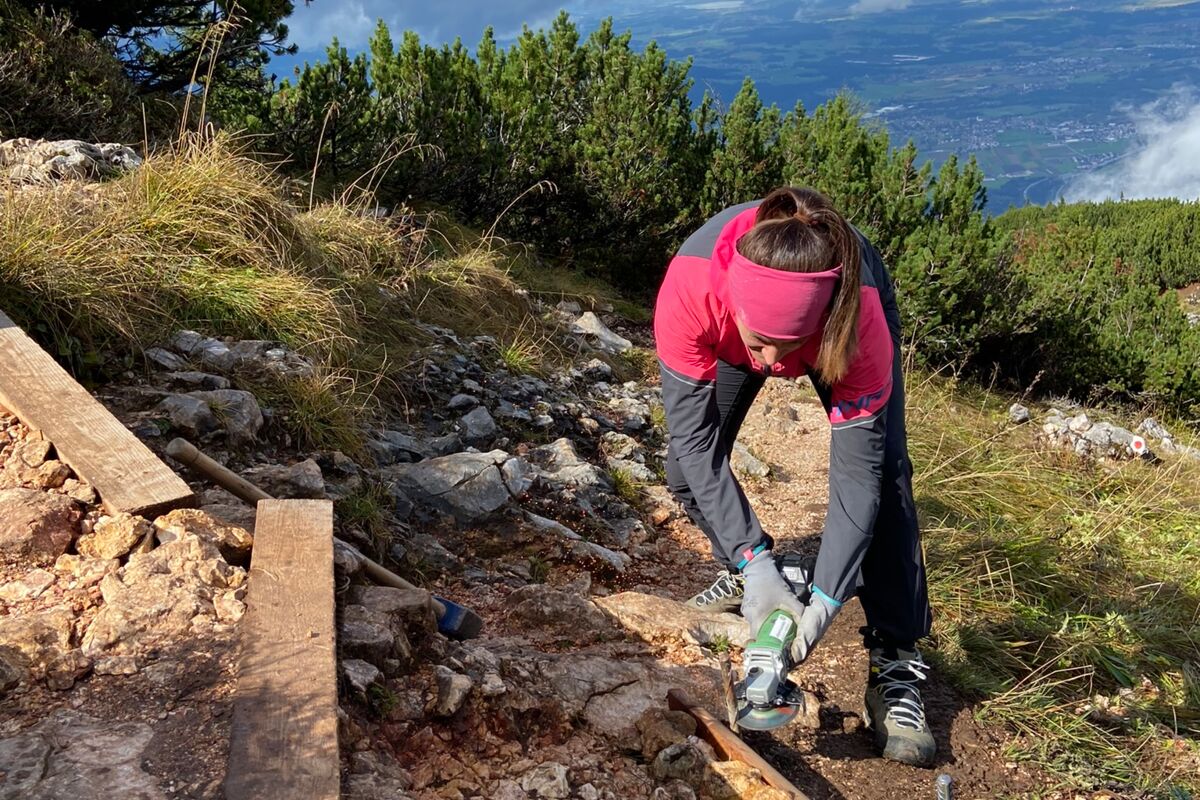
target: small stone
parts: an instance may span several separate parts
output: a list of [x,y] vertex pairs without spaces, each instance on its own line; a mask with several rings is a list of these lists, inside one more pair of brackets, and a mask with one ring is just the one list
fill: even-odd
[[157,410],[166,414],[172,426],[191,436],[204,437],[219,430],[221,425],[209,404],[200,398],[187,394],[174,394],[163,399],[157,406]]
[[1092,423],[1085,413],[1081,412],[1068,422],[1068,429],[1075,433],[1081,434],[1092,428]]
[[474,685],[472,680],[467,676],[456,672],[439,664],[435,668],[438,690],[438,697],[434,712],[436,715],[445,717],[454,715],[462,706]]
[[585,376],[596,381],[604,381],[611,380],[613,376],[612,367],[601,359],[596,358],[591,360],[585,364],[582,371]]
[[46,681],[48,688],[57,691],[66,691],[72,688],[78,680],[86,675],[92,669],[92,661],[78,649],[73,649],[64,653],[49,663],[46,673]]
[[486,408],[478,407],[463,416],[460,421],[460,429],[466,442],[477,446],[489,443],[496,435],[498,429],[494,420]]
[[180,387],[195,390],[217,390],[230,388],[231,384],[228,378],[199,371],[186,370],[165,373],[165,377],[173,384]]
[[1009,409],[1009,420],[1014,424],[1023,424],[1029,422],[1031,418],[1030,410],[1026,407],[1018,403],[1013,403]]
[[479,404],[478,398],[469,394],[461,393],[453,396],[447,404],[447,408],[451,410],[462,410],[472,408]]
[[0,587],[0,599],[11,604],[33,599],[39,596],[55,582],[56,578],[54,573],[39,568],[32,571],[23,576]]
[[122,513],[112,517],[102,517],[97,522],[92,532],[81,537],[76,544],[80,554],[95,559],[110,559],[124,557],[139,543],[154,531],[154,527],[144,519],[127,513]]
[[699,776],[710,762],[709,756],[699,746],[694,736],[687,740],[668,746],[658,753],[650,767],[651,776],[660,781],[675,779],[686,780],[690,777]]
[[568,781],[568,769],[561,764],[553,762],[545,762],[521,777],[520,787],[527,792],[533,792],[538,798],[548,798],[552,800],[561,800],[570,796],[570,787]]
[[641,738],[641,753],[648,762],[653,762],[659,752],[671,745],[685,740],[696,733],[696,722],[692,716],[683,711],[667,710],[660,707],[650,707],[636,721],[636,726]]
[[27,562],[38,564],[50,563],[67,549],[77,532],[81,513],[73,501],[66,497],[25,488],[0,490],[0,561]]
[[291,465],[262,465],[243,470],[242,477],[276,497],[285,498],[297,498],[322,499],[326,497],[326,485],[320,465],[314,459],[307,459]]
[[632,342],[611,331],[599,318],[594,312],[589,311],[584,313],[572,323],[571,329],[573,333],[586,337],[591,342],[600,350],[611,353],[623,353],[633,348]]
[[218,621],[227,625],[235,624],[244,616],[246,609],[245,603],[238,599],[235,590],[222,593],[215,597],[213,603],[216,616]]
[[741,474],[758,478],[767,478],[770,473],[770,467],[752,454],[746,446],[739,442],[735,442],[730,455],[730,465],[733,470]]
[[378,684],[383,678],[382,672],[371,663],[358,659],[346,659],[340,662],[341,673],[346,682],[358,693],[365,695],[371,686]]
[[245,445],[253,442],[264,421],[262,413],[257,401],[251,393],[241,390],[225,389],[203,392],[191,392],[187,396],[205,403],[226,433],[232,443]]
[[175,351],[184,355],[190,355],[200,344],[205,338],[197,332],[189,330],[179,330],[172,338],[169,344]]
[[171,371],[176,371],[185,369],[187,365],[186,360],[176,354],[162,348],[153,347],[148,349],[144,353],[145,358],[159,368]]
[[138,672],[137,659],[133,655],[102,656],[96,661],[93,672],[99,675],[132,675]]
[[192,535],[215,546],[225,560],[234,564],[248,564],[253,538],[244,527],[227,523],[203,509],[177,509],[155,519],[153,524],[158,542],[162,544]]

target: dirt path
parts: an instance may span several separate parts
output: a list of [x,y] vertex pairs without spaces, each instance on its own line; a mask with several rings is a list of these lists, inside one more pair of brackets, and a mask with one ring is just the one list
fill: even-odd
[[[746,740],[815,800],[932,797],[934,778],[941,771],[954,777],[959,798],[1027,796],[1045,781],[1003,757],[1004,732],[980,726],[972,717],[973,708],[934,672],[926,693],[927,712],[938,739],[939,753],[934,770],[912,768],[876,757],[870,734],[862,729],[860,717],[867,664],[858,629],[865,622],[860,605],[853,601],[839,617],[815,653],[799,674],[799,680],[823,700],[822,730],[813,732],[791,725],[772,734],[749,734]],[[816,553],[827,497],[829,428],[814,392],[805,382],[769,381],[753,407],[738,439],[772,468],[770,479],[743,479],[743,485],[765,528],[777,539],[777,550],[811,554]],[[715,572],[706,538],[693,526],[682,521],[666,529],[657,546],[664,564],[635,566],[641,589],[683,600],[710,582]]]

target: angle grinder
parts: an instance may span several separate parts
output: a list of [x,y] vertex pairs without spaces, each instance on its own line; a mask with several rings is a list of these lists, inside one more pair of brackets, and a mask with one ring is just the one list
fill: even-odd
[[733,689],[737,708],[736,719],[737,725],[751,730],[767,730],[779,727],[796,719],[804,709],[805,700],[801,688],[786,678],[791,668],[790,649],[797,632],[796,621],[791,614],[780,609],[772,612],[760,627],[754,640],[747,644],[743,652],[744,679]]

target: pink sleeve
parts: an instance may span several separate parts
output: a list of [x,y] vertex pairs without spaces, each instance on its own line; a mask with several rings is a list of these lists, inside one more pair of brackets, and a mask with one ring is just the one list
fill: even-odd
[[887,405],[891,394],[894,344],[882,309],[877,289],[863,286],[858,335],[858,351],[846,376],[832,387],[832,403],[829,418],[834,427],[847,427],[863,423],[871,419]]

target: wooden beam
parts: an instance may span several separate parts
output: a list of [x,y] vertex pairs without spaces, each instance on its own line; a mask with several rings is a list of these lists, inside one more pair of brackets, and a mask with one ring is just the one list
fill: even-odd
[[228,769],[224,785],[226,800],[258,800],[262,798],[304,798],[308,800],[336,800],[340,794],[334,618],[333,547],[333,506],[327,500],[264,500],[258,503],[245,618],[241,622],[242,652],[235,695]]
[[175,508],[195,505],[195,497],[188,485],[17,326],[10,318],[0,311],[0,404],[54,444],[59,458],[96,489],[108,513],[126,512],[151,517]]

